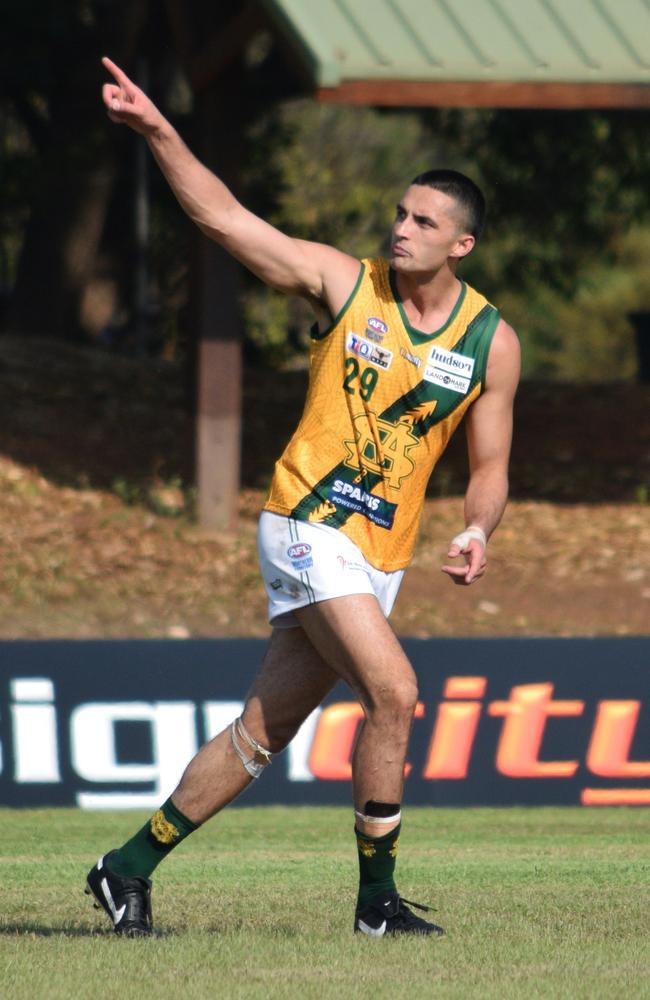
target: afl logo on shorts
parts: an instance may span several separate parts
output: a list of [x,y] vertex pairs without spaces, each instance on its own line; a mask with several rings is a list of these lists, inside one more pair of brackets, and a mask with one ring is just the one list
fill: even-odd
[[311,551],[311,544],[300,542],[291,545],[287,550],[287,554],[291,560],[302,559],[309,555]]
[[290,560],[294,570],[304,570],[313,566],[313,559],[311,555],[312,548],[310,544],[305,542],[297,542],[289,546],[287,550],[287,555]]

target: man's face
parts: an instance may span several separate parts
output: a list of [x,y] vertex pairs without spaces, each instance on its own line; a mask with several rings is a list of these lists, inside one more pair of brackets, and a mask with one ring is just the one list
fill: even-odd
[[428,273],[438,271],[450,257],[460,258],[466,255],[473,247],[475,240],[464,228],[464,218],[455,200],[442,192],[424,185],[410,185],[397,207],[391,237],[390,262],[395,270],[405,273]]

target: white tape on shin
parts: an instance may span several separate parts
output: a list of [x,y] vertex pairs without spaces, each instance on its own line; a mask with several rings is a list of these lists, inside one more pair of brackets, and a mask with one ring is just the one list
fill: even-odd
[[[254,778],[258,778],[266,766],[271,763],[272,753],[261,745],[248,733],[240,716],[231,723],[230,733],[232,745],[247,772]],[[261,756],[263,760],[255,760],[256,756]],[[242,742],[248,745],[245,749],[242,745]]]
[[355,810],[355,817],[357,821],[369,824],[382,825],[395,825],[401,821],[401,810],[391,816],[385,817],[369,816]]

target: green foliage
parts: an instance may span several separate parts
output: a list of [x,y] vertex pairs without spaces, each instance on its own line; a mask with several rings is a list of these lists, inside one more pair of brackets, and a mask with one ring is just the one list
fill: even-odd
[[279,185],[271,221],[278,225],[290,225],[295,236],[341,246],[345,251],[362,256],[376,252],[378,239],[384,240],[393,215],[395,202],[407,179],[427,166],[426,139],[423,127],[414,113],[383,113],[364,108],[317,105],[308,100],[285,105],[278,110],[274,156]]
[[650,226],[633,225],[627,233],[612,241],[610,260],[595,260],[575,273],[573,288],[566,292],[542,283],[532,292],[529,306],[527,298],[505,290],[499,301],[507,316],[520,331],[524,345],[525,369],[527,373],[572,381],[619,381],[634,378],[637,366],[633,331],[627,317],[630,312],[650,308],[647,290],[650,286]]
[[[273,103],[277,89],[265,74],[263,57],[256,71],[249,70],[238,96],[241,120],[251,121],[241,187],[249,207],[292,235],[331,244],[360,257],[384,251],[395,204],[411,176],[432,166],[451,166],[469,173],[484,189],[490,206],[484,242],[463,265],[462,274],[495,302],[520,333],[524,348],[524,371],[528,376],[583,380],[632,378],[636,363],[627,311],[649,309],[647,252],[650,245],[650,119],[644,110],[578,111],[431,109],[393,111],[315,104],[310,98]],[[169,21],[154,4],[98,0],[26,0],[6,7],[0,44],[0,182],[5,197],[0,227],[0,293],[14,288],[9,311],[16,330],[63,336],[92,328],[81,317],[82,284],[95,275],[114,297],[113,311],[126,330],[132,322],[133,246],[131,211],[135,139],[123,130],[108,129],[99,99],[101,53],[107,49],[133,71],[139,55],[148,57],[151,96],[169,113],[180,64]],[[185,310],[189,297],[189,231],[163,181],[152,171],[150,290],[160,312],[157,337],[166,356],[189,354]],[[286,300],[249,279],[242,299],[249,352],[275,364],[301,364],[313,315],[305,302]],[[240,5],[191,5],[195,29],[226,20]],[[81,278],[60,248],[72,246],[71,233],[80,245],[88,233]],[[84,214],[92,204],[107,224],[94,236]],[[188,115],[182,128],[191,134],[194,123]]]
[[[435,146],[417,115],[411,112],[382,113],[371,109],[318,105],[305,99],[278,106],[256,123],[249,136],[251,151],[246,176],[250,207],[278,227],[296,237],[333,245],[359,258],[381,252],[386,246],[396,203],[409,179],[430,165]],[[291,302],[256,283],[248,285],[244,301],[248,337],[268,359],[285,361],[306,349],[307,332],[315,317],[305,302]]]
[[[331,244],[360,257],[384,250],[395,204],[412,175],[435,164],[468,172],[483,188],[490,204],[485,240],[463,265],[462,274],[497,304],[522,337],[525,376],[587,381],[631,379],[637,367],[628,311],[650,308],[647,296],[650,240],[650,149],[647,116],[632,112],[458,111],[384,112],[299,101],[283,105],[261,119],[250,134],[251,152],[246,178],[254,209],[290,234]],[[312,312],[305,304],[288,300],[253,283],[247,287],[244,304],[247,335],[257,351],[276,364],[305,353]]]

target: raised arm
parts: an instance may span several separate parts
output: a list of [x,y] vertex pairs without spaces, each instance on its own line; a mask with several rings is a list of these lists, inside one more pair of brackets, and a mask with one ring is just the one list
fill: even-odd
[[512,414],[514,397],[520,374],[520,352],[518,339],[513,329],[501,320],[493,337],[488,361],[485,391],[469,409],[465,422],[468,445],[470,476],[465,498],[465,517],[466,529],[451,542],[447,558],[465,555],[465,566],[446,565],[442,568],[457,584],[469,584],[484,574],[487,563],[485,553],[487,540],[500,521],[506,505],[508,493],[508,466],[512,435]]
[[330,246],[291,238],[248,211],[233,195],[225,185],[193,155],[175,130],[141,89],[137,87],[119,67],[105,56],[101,62],[116,81],[104,84],[102,97],[110,119],[115,123],[126,124],[145,138],[160,168],[183,209],[205,234],[222,246],[263,281],[279,290],[319,301],[334,315],[340,310],[350,294],[359,273],[358,260]]

